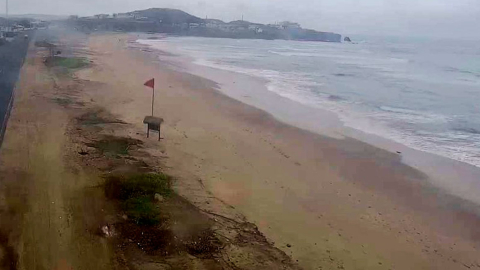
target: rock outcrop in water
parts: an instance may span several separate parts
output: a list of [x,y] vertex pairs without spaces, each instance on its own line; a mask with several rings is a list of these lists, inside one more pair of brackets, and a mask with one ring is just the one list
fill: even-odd
[[352,42],[352,41],[349,37],[345,37],[344,40],[346,42]]
[[341,42],[341,35],[335,33],[325,32],[321,32],[309,29],[303,29],[299,24],[291,22],[284,22],[265,25],[241,20],[229,22],[213,19],[202,19],[179,10],[172,9],[152,8],[154,9],[141,10],[132,12],[109,15],[101,14],[91,17],[78,18],[73,17],[69,20],[78,28],[85,31],[107,30],[108,31],[136,31],[158,33],[164,33],[188,36],[216,37],[225,38],[250,39],[276,39],[310,41],[337,42]]

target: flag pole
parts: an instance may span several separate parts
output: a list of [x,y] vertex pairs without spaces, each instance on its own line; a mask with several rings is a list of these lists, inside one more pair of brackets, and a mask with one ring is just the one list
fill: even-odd
[[152,102],[152,116],[154,116],[154,106],[155,92],[155,86],[153,86]]

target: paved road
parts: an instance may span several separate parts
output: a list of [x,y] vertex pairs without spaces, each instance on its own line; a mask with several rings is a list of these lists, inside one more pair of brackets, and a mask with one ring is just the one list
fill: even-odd
[[[6,124],[4,122],[6,113],[9,109],[9,105],[12,95],[13,90],[18,79],[20,70],[23,64],[33,32],[27,32],[25,33],[21,33],[10,42],[0,46],[0,141],[3,136],[4,128]],[[26,40],[23,36],[27,34],[30,38]]]

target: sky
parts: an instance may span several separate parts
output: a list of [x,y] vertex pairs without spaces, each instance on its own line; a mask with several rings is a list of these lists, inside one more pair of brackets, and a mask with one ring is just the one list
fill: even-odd
[[[177,0],[173,1],[169,0],[10,0],[10,14],[19,14],[90,15],[101,13],[112,13],[125,12],[153,7],[177,8],[199,17],[217,18],[226,21],[241,19],[243,14],[245,20],[262,23],[272,23],[286,20],[298,22],[305,28],[335,32],[346,35],[401,36],[409,36],[447,37],[471,39],[480,39],[480,0]],[[0,0],[0,15],[5,12],[4,0]]]

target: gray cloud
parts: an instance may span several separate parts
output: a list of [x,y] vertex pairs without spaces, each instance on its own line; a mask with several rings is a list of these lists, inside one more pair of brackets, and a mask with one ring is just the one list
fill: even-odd
[[[296,21],[307,27],[327,31],[332,31],[347,34],[356,34],[391,35],[396,36],[413,35],[418,36],[425,35],[443,37],[451,36],[456,37],[469,37],[480,38],[480,32],[477,28],[480,23],[480,0],[327,0],[180,0],[174,1],[164,0],[19,0],[10,0],[11,13],[22,14],[30,13],[43,14],[70,15],[70,14],[87,15],[102,13],[124,12],[152,7],[159,7],[178,8],[197,16],[202,17],[218,18],[227,21],[239,19],[244,16],[245,20],[266,23],[284,20]],[[0,3],[0,12],[4,12],[4,5]]]

